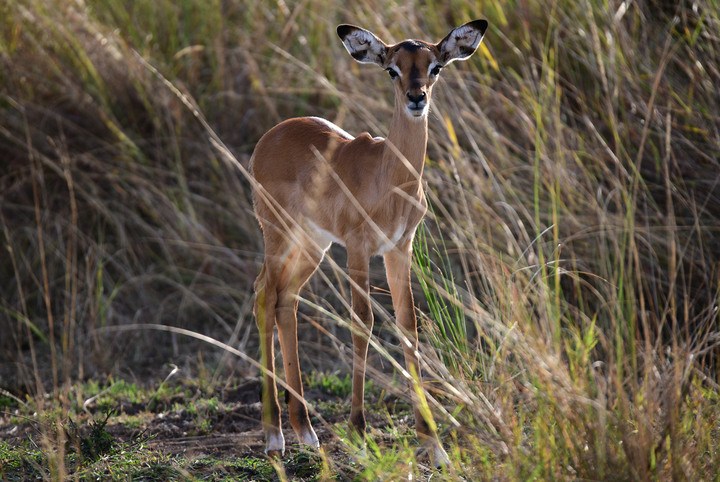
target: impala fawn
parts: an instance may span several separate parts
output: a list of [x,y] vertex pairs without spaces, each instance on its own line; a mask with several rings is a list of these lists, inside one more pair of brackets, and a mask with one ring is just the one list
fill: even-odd
[[[308,117],[287,120],[274,127],[259,140],[251,159],[251,170],[256,181],[253,194],[256,216],[262,228],[265,245],[264,265],[255,283],[256,297],[254,311],[259,331],[264,374],[262,396],[266,454],[283,455],[285,443],[281,428],[274,369],[273,327],[277,325],[287,383],[294,393],[289,398],[289,421],[301,443],[319,448],[319,441],[311,425],[304,400],[297,346],[297,312],[299,291],[316,269],[332,241],[346,246],[352,297],[353,387],[350,420],[357,433],[363,438],[366,426],[364,414],[364,382],[368,343],[373,325],[368,276],[370,256],[383,255],[397,323],[405,338],[403,345],[407,371],[422,384],[417,349],[417,325],[410,282],[412,242],[417,226],[428,209],[421,180],[428,136],[428,112],[432,89],[442,69],[454,60],[465,60],[474,53],[482,39],[488,24],[485,20],[476,20],[456,28],[437,44],[414,40],[388,45],[369,31],[350,25],[338,25],[337,32],[349,54],[358,62],[375,64],[388,72],[395,91],[395,105],[387,140],[364,133],[355,138],[325,119]],[[436,466],[448,460],[435,432],[424,418],[416,401],[414,410],[417,434]]]

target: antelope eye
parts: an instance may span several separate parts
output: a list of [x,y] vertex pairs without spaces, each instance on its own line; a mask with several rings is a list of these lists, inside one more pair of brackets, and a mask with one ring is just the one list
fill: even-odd
[[386,70],[389,74],[391,79],[396,79],[399,75],[396,70],[391,67],[389,68],[386,69]]
[[437,76],[440,72],[442,68],[443,67],[439,65],[435,65],[430,72],[431,75],[433,76]]

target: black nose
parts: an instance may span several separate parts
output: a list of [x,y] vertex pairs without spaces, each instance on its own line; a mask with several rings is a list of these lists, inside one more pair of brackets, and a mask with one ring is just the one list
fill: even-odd
[[422,91],[421,91],[419,95],[415,96],[413,96],[409,91],[407,94],[408,99],[412,102],[416,104],[418,104],[426,99],[426,93]]

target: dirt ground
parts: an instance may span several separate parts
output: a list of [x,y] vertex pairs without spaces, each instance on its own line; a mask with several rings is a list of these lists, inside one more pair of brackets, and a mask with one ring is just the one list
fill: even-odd
[[[86,437],[95,421],[104,419],[109,408],[112,412],[103,429],[111,436],[115,446],[134,447],[142,446],[141,450],[183,467],[183,474],[199,480],[212,479],[219,474],[244,480],[275,480],[275,475],[271,476],[255,468],[256,464],[269,466],[264,453],[264,441],[261,425],[260,378],[248,378],[237,383],[230,389],[220,389],[211,394],[188,396],[188,389],[155,401],[133,402],[124,398],[113,401],[113,406],[89,404],[87,410],[64,422],[65,437],[57,439],[72,440],[74,431]],[[349,397],[328,393],[318,388],[307,388],[304,396],[317,411],[311,417],[325,454],[342,468],[352,463],[345,445],[336,434],[337,427],[346,427],[350,408]],[[0,439],[6,443],[6,447],[24,447],[25,453],[29,453],[28,447],[45,449],[54,442],[48,442],[48,435],[57,437],[57,422],[43,423],[36,417],[17,415],[19,411],[7,410],[0,413]],[[286,405],[281,392],[281,406],[283,410],[283,428],[287,447],[283,463],[286,474],[294,480],[315,480],[321,464],[296,443],[295,436],[287,418]],[[398,399],[388,398],[388,405],[371,395],[366,413],[369,425],[380,432],[389,422],[376,409],[381,406],[400,413],[406,408],[393,405]],[[27,471],[13,475],[0,470],[0,479],[23,480],[17,476],[35,474]],[[352,470],[343,476],[339,468],[334,476],[341,480],[353,478]],[[202,408],[210,398],[216,404],[212,410]],[[198,464],[213,464],[212,471],[203,471]],[[238,461],[246,461],[246,466],[237,468]],[[402,423],[409,418],[402,415],[397,422]],[[164,477],[145,477],[152,480]]]

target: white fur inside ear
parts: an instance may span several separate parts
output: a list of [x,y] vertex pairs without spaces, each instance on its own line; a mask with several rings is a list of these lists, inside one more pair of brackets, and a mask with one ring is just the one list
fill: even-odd
[[451,62],[455,60],[464,60],[471,56],[477,48],[483,37],[482,33],[476,29],[466,25],[455,28],[443,41],[441,48],[443,56],[447,62]]
[[343,43],[346,49],[355,60],[362,63],[374,63],[382,65],[384,61],[386,52],[386,46],[372,33],[363,29],[356,28],[343,39]]

